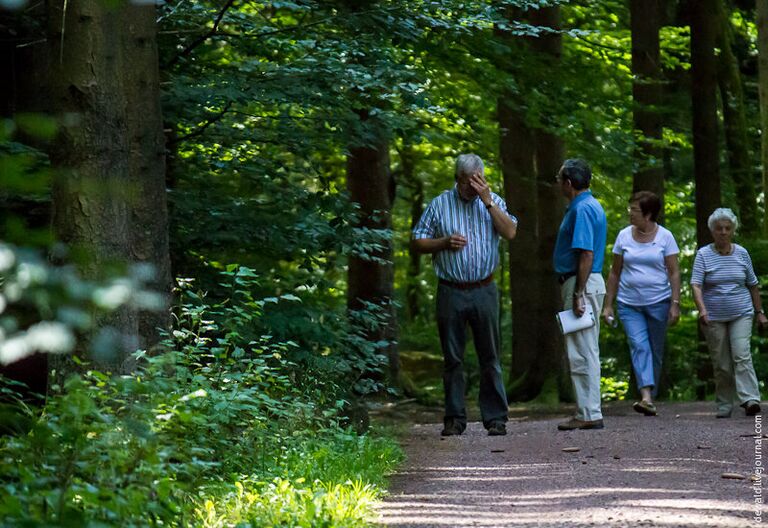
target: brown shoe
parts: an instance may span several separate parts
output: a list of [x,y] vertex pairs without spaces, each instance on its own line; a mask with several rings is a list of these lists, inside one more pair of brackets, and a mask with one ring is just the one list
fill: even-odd
[[581,429],[587,430],[588,429],[604,429],[604,424],[602,419],[592,421],[588,421],[580,420],[576,418],[572,418],[565,422],[558,424],[557,429],[563,431]]

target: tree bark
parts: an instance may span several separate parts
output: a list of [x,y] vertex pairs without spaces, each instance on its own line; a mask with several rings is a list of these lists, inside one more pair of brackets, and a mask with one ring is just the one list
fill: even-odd
[[[423,181],[415,175],[415,163],[413,150],[410,145],[405,144],[400,152],[400,156],[402,171],[402,181],[410,188],[410,209],[411,215],[410,226],[412,232],[423,214],[425,197]],[[407,273],[406,294],[407,312],[409,320],[413,321],[423,313],[422,304],[422,290],[419,284],[419,278],[421,271],[421,254],[409,250],[409,263]]]
[[[556,281],[552,257],[559,228],[566,204],[555,178],[565,158],[565,144],[561,137],[543,130],[537,130],[535,137],[535,160],[537,177],[538,229],[537,267],[539,271],[538,330],[537,342],[538,356],[537,369],[545,373],[537,398],[552,403],[571,392],[572,388],[562,338],[553,316],[561,307],[560,287]],[[555,78],[562,51],[562,39],[559,33],[551,33],[532,40],[532,48],[541,54],[550,78]],[[560,11],[557,6],[533,11],[530,16],[531,24],[560,30]]]
[[[396,384],[399,376],[399,356],[396,342],[397,336],[396,314],[393,302],[394,296],[394,272],[392,243],[390,239],[381,251],[377,251],[372,256],[378,260],[371,260],[359,257],[350,257],[348,269],[348,307],[353,311],[363,309],[368,302],[382,309],[383,318],[382,323],[375,329],[369,331],[366,337],[370,342],[388,341],[389,343],[382,352],[389,357],[389,380]],[[388,145],[386,139],[379,137],[375,144],[351,147],[347,162],[347,187],[352,201],[360,205],[360,215],[359,226],[371,229],[391,229],[391,210],[394,197],[393,183],[390,171]],[[368,118],[367,113],[359,112],[364,125]]]
[[[691,29],[692,126],[694,158],[697,246],[701,247],[711,242],[712,237],[707,224],[708,217],[714,209],[720,206],[721,196],[718,141],[716,60],[714,50],[717,35],[716,0],[701,0],[688,3]],[[707,394],[707,386],[711,385],[712,373],[711,362],[707,360],[706,346],[699,329],[699,337],[697,378],[700,382],[697,389],[697,397],[702,400]]]
[[[659,47],[660,8],[659,0],[630,0],[632,51],[633,93],[633,114],[636,139],[634,151],[633,192],[644,190],[652,191],[664,201],[664,175],[662,159],[662,120],[659,110],[661,99]],[[663,224],[663,206],[658,221]]]
[[695,194],[697,231],[697,243],[700,248],[713,240],[707,225],[708,216],[721,204],[721,190],[719,168],[719,158],[717,104],[717,68],[714,50],[716,42],[717,28],[717,0],[701,0],[689,3],[691,31],[692,93],[692,123],[695,179],[696,189]]
[[724,4],[719,0],[717,4],[718,31],[716,44],[720,51],[718,58],[718,81],[723,111],[724,133],[727,148],[730,173],[736,192],[736,200],[739,212],[740,231],[748,235],[753,235],[760,231],[757,207],[756,178],[752,166],[741,76],[737,60],[733,51],[733,32]]
[[[165,276],[158,283],[166,294],[168,286],[167,220],[164,185],[164,156],[160,114],[157,52],[155,42],[155,6],[136,6],[108,7],[98,0],[54,0],[49,5],[49,41],[51,45],[51,101],[60,122],[59,134],[51,150],[51,161],[57,172],[53,187],[53,227],[59,239],[80,253],[80,264],[86,275],[96,278],[136,260],[150,262]],[[122,372],[132,371],[131,352],[150,343],[143,331],[159,322],[155,317],[146,318],[127,308],[117,311],[101,321],[101,325],[113,327],[119,338],[113,355],[97,358],[97,364]]]
[[[129,3],[125,7],[124,17],[130,21],[123,36],[126,111],[130,153],[129,178],[136,191],[131,201],[132,220],[129,258],[132,262],[146,264],[153,275],[147,286],[165,295],[166,300],[172,288],[169,242],[169,226],[165,179],[166,171],[165,159],[166,154],[162,115],[160,104],[160,84],[157,39],[156,9],[152,6]],[[169,326],[168,310],[139,311],[138,318],[139,347],[148,349],[160,339],[158,329],[165,329]]]
[[[761,151],[762,185],[764,200],[768,195],[768,0],[756,0],[758,39],[759,91],[761,135]],[[768,237],[768,205],[765,205],[762,226],[763,237]]]
[[[564,157],[564,145],[561,139],[541,129],[533,129],[526,123],[524,95],[507,94],[498,101],[498,117],[501,134],[500,151],[508,207],[522,220],[516,239],[510,246],[510,289],[512,301],[513,347],[508,393],[511,400],[529,400],[537,398],[547,401],[557,401],[561,392],[558,386],[564,366],[562,342],[553,317],[560,307],[560,296],[552,265],[552,254],[563,209],[563,200],[554,184],[555,177]],[[527,39],[529,52],[539,54],[543,69],[554,72],[561,52],[561,39],[559,34],[544,34],[536,39]],[[531,24],[559,29],[559,9],[555,7],[525,12]],[[509,10],[510,19],[521,18],[524,14],[519,10]],[[525,87],[521,74],[518,83]]]

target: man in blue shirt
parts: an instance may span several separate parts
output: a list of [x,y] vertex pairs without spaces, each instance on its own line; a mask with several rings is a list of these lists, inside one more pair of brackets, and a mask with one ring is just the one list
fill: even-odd
[[499,236],[509,239],[516,237],[517,219],[508,213],[504,200],[491,191],[484,177],[483,161],[475,154],[463,154],[457,158],[455,175],[456,185],[433,199],[414,228],[410,249],[416,253],[432,253],[435,272],[439,279],[437,298],[437,321],[444,361],[445,410],[443,436],[461,435],[465,428],[467,420],[464,397],[465,387],[463,364],[467,324],[471,327],[480,366],[480,387],[479,402],[482,419],[489,435],[505,435],[508,407],[499,364],[498,293],[492,276],[499,261]]
[[561,292],[564,311],[572,308],[577,316],[584,316],[588,306],[596,323],[592,327],[565,335],[565,342],[576,399],[577,409],[575,416],[569,420],[558,425],[558,430],[589,429],[600,429],[604,427],[601,410],[599,340],[600,315],[606,290],[602,272],[607,233],[607,219],[602,207],[589,190],[592,175],[588,163],[579,159],[567,159],[558,173],[562,193],[570,202],[560,226],[553,256],[555,270],[561,285]]

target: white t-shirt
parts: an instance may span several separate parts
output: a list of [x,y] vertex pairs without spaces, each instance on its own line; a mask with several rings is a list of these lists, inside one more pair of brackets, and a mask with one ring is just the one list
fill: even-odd
[[613,253],[623,257],[623,265],[620,277],[617,300],[622,303],[634,306],[646,306],[660,302],[671,297],[671,288],[668,277],[668,272],[665,262],[665,257],[680,253],[672,232],[659,225],[653,242],[644,243],[636,242],[632,236],[632,226],[628,226],[619,232],[613,247]]

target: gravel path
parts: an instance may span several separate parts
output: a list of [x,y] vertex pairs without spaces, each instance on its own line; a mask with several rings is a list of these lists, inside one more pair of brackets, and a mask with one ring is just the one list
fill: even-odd
[[[743,527],[760,525],[754,519],[756,490],[768,502],[766,474],[759,484],[750,480],[755,470],[755,419],[740,412],[730,419],[715,419],[712,403],[659,404],[659,417],[645,417],[633,412],[627,402],[604,409],[606,429],[597,431],[558,432],[555,425],[564,417],[515,417],[509,424],[507,437],[488,437],[479,422],[471,423],[462,437],[440,438],[441,424],[416,424],[402,441],[408,458],[400,473],[391,478],[390,495],[381,506],[379,523],[393,527],[498,526],[627,526]],[[745,480],[722,479],[723,473],[740,473]],[[764,508],[762,520],[768,526],[768,507]],[[570,453],[563,448],[579,448]]]

